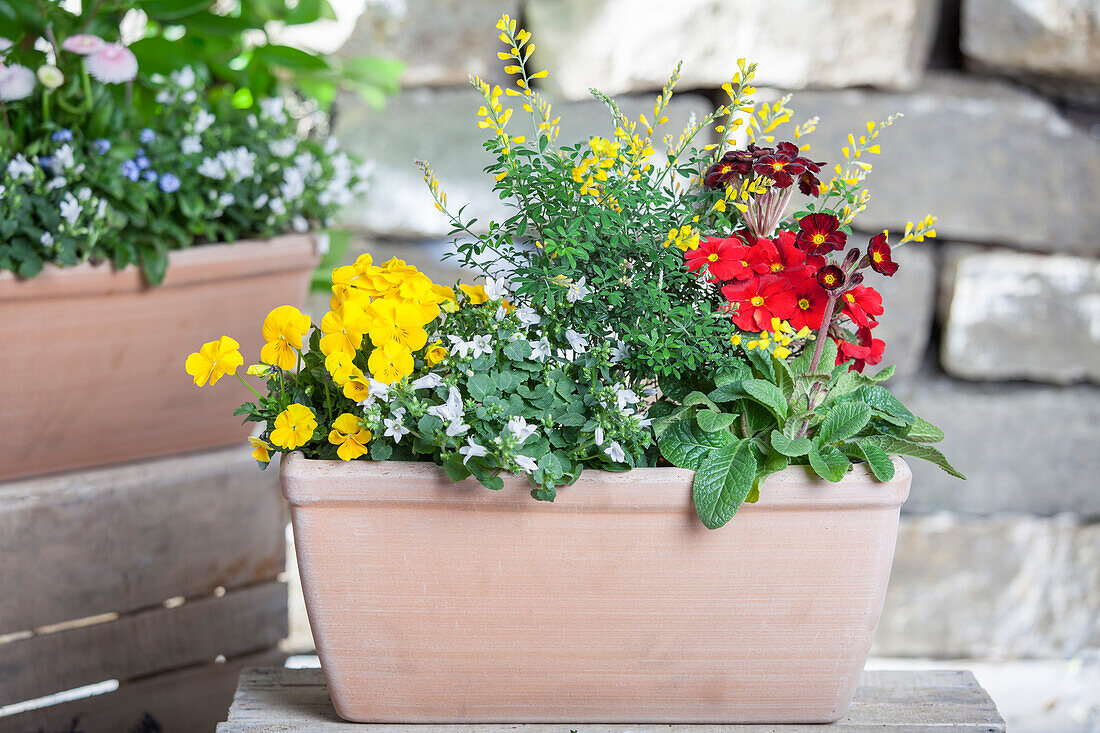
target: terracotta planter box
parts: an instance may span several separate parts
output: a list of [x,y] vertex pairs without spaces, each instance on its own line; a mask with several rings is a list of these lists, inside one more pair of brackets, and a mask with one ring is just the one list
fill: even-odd
[[9,272],[0,273],[0,480],[222,446],[244,441],[251,427],[224,418],[251,395],[231,376],[211,388],[197,389],[183,369],[186,357],[205,342],[228,334],[240,342],[246,365],[259,358],[261,323],[270,309],[283,303],[302,303],[318,260],[312,236],[292,235],[261,242],[208,245],[170,252],[167,275],[160,287],[148,288],[136,266],[116,271],[107,263],[61,268],[49,266],[36,278],[22,281]]
[[838,720],[847,708],[869,651],[889,579],[901,505],[908,495],[911,473],[900,459],[892,482],[877,483],[859,466],[839,485],[815,480],[799,467],[769,477],[758,504],[745,506],[725,529],[707,531],[694,515],[688,471],[671,468],[641,469],[625,473],[586,472],[552,504],[531,500],[525,480],[507,477],[502,492],[488,491],[471,481],[453,485],[434,464],[312,461],[292,453],[281,464],[282,488],[291,505],[298,560],[311,625],[335,710],[345,719],[363,722],[742,723],[817,723]]

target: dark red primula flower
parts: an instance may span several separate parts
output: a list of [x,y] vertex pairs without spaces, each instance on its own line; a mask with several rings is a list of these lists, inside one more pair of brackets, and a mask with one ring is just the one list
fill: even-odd
[[824,289],[830,291],[836,290],[844,285],[845,279],[844,273],[837,265],[828,264],[817,270],[815,281]]
[[862,372],[867,364],[877,364],[881,362],[885,348],[884,340],[873,338],[871,328],[864,326],[858,329],[857,334],[858,343],[852,343],[845,340],[838,341],[838,351],[835,364],[839,365],[849,360],[853,360],[848,371]]
[[805,171],[805,166],[795,157],[777,151],[765,155],[756,160],[753,169],[756,174],[772,179],[775,187],[782,189],[788,188],[793,184],[795,176],[799,175]]
[[753,274],[747,271],[745,261],[749,250],[737,236],[727,238],[703,238],[696,249],[685,252],[685,260],[688,271],[696,271],[706,266],[711,281],[725,281],[743,278]]
[[871,327],[877,324],[877,317],[883,314],[882,296],[871,287],[863,286],[855,286],[842,295],[843,311],[857,326]]
[[794,287],[794,292],[796,307],[794,314],[789,318],[790,325],[797,331],[805,327],[815,331],[821,327],[828,298],[827,293],[819,286],[814,278],[806,278]]
[[789,282],[783,278],[772,275],[761,275],[739,283],[727,285],[722,288],[722,293],[737,309],[733,317],[734,322],[741,330],[756,332],[770,330],[772,318],[787,319],[793,316],[796,306],[794,293]]
[[751,151],[731,151],[724,154],[720,160],[709,168],[704,178],[704,184],[711,188],[721,188],[738,176],[744,176],[752,173],[753,155]]
[[832,251],[843,249],[846,242],[847,236],[840,228],[840,223],[836,216],[824,213],[812,213],[799,220],[799,230],[795,243],[803,250],[812,255],[823,255]]
[[892,260],[890,247],[885,233],[879,233],[869,240],[867,255],[871,269],[879,273],[891,277],[898,269],[898,264]]

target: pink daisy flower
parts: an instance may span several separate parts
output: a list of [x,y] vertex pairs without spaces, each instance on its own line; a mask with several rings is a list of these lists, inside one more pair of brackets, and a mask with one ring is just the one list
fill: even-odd
[[88,34],[75,34],[65,39],[62,44],[63,50],[83,55],[88,55],[96,53],[103,48],[106,44],[102,39],[96,36]]
[[17,64],[6,66],[0,64],[0,100],[7,101],[14,101],[24,99],[32,93],[37,83],[34,72],[24,66]]
[[126,47],[120,44],[107,44],[101,49],[88,57],[86,62],[89,73],[100,82],[110,84],[122,83],[132,81],[136,76],[138,69],[138,62],[133,53]]

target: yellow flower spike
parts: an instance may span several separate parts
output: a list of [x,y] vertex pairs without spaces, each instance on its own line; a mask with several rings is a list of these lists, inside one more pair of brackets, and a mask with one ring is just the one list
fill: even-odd
[[742,336],[739,334],[734,334],[730,339],[732,346],[739,346],[742,340]]
[[372,433],[364,428],[361,423],[360,418],[350,413],[343,413],[333,422],[333,427],[328,436],[329,443],[338,446],[337,455],[341,460],[348,461],[358,458],[367,453],[367,445],[373,437]]
[[440,362],[446,357],[448,352],[440,340],[436,340],[426,349],[424,356],[425,363],[431,368]]
[[337,309],[328,313],[323,317],[320,327],[323,335],[320,340],[320,347],[326,357],[337,351],[353,354],[361,347],[363,337],[370,325],[370,321],[362,307],[351,301],[344,303]]
[[287,450],[293,450],[307,443],[312,438],[317,425],[316,419],[312,410],[304,405],[298,403],[294,403],[289,406],[275,418],[274,427],[270,434],[271,444]]
[[265,441],[256,437],[250,436],[248,439],[249,443],[252,448],[251,457],[261,463],[270,463],[270,445]]
[[208,382],[212,387],[226,374],[234,375],[238,367],[243,365],[243,358],[239,351],[239,343],[228,336],[222,336],[216,341],[208,342],[203,345],[198,352],[193,353],[188,356],[185,363],[185,370],[191,376],[197,386],[203,386]]
[[773,355],[777,358],[783,360],[787,359],[791,355],[791,351],[783,346],[779,346],[773,351]]
[[414,369],[414,361],[411,353],[407,348],[397,341],[389,341],[383,346],[374,349],[368,360],[368,368],[376,380],[388,385],[397,382],[411,374]]
[[285,370],[293,369],[297,364],[297,350],[301,349],[303,336],[307,333],[311,325],[310,318],[293,306],[285,305],[273,309],[266,318],[262,326],[262,335],[266,343],[262,348],[260,357],[262,361]]

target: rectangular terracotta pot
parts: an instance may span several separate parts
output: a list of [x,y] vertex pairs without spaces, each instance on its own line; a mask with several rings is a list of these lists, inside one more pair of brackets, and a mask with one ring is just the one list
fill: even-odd
[[291,453],[281,464],[282,488],[291,505],[297,553],[310,622],[335,709],[342,718],[357,722],[748,723],[823,723],[841,718],[851,700],[881,612],[894,552],[900,506],[908,495],[911,473],[900,459],[894,480],[881,484],[858,466],[839,485],[822,482],[796,466],[768,478],[758,504],[745,505],[725,528],[707,531],[695,516],[689,471],[672,468],[637,469],[626,473],[587,471],[552,504],[534,501],[525,480],[506,475],[504,490],[492,492],[469,480],[455,485],[432,463],[313,461]]
[[271,309],[284,303],[302,304],[318,257],[312,235],[290,235],[270,240],[199,246],[170,252],[167,274],[161,286],[149,287],[136,266],[115,270],[107,263],[69,267],[47,266],[39,276],[25,281],[8,272],[0,272],[0,480],[223,446],[243,441],[251,428],[225,416],[253,396],[231,376],[213,387],[197,388],[183,369],[186,357],[206,342],[227,334],[240,342],[246,365],[259,359],[262,320]]

